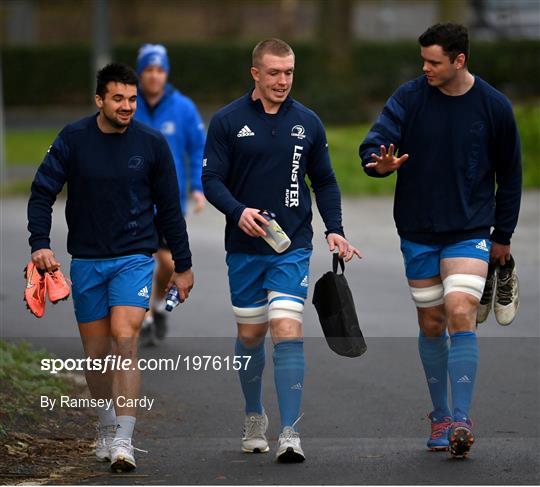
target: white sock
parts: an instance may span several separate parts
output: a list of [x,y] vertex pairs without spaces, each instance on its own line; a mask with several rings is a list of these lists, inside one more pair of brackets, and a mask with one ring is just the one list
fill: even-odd
[[132,438],[135,424],[136,418],[132,416],[116,416],[116,424],[117,426],[115,438],[130,439]]
[[100,407],[96,406],[94,409],[98,416],[100,427],[115,426],[116,424],[116,415],[115,410],[113,405],[109,409],[105,406]]

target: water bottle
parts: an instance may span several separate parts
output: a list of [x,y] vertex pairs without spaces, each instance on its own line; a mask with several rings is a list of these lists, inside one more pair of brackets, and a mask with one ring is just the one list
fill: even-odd
[[165,301],[166,305],[165,306],[165,310],[169,312],[170,312],[179,305],[181,301],[179,296],[178,289],[174,285],[169,291],[167,294]]
[[262,210],[258,213],[267,220],[269,224],[268,226],[263,226],[263,230],[266,232],[266,236],[261,236],[278,254],[283,252],[291,245],[291,241],[284,231],[280,226],[275,219],[275,214],[266,210]]

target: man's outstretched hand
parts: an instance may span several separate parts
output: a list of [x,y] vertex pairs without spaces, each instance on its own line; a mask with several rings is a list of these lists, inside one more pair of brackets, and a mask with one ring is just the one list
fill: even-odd
[[388,152],[383,144],[380,148],[381,149],[380,156],[374,153],[370,154],[374,162],[366,164],[365,168],[373,168],[378,174],[383,175],[395,171],[410,157],[407,153],[399,157],[395,157],[394,152],[394,145],[390,144]]

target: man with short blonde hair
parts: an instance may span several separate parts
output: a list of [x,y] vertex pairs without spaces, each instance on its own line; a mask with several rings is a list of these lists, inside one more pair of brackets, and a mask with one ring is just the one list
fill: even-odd
[[[203,187],[209,202],[226,215],[225,241],[232,303],[238,332],[234,355],[251,357],[239,371],[246,412],[242,449],[246,452],[266,452],[270,450],[265,434],[269,421],[262,404],[261,383],[265,362],[264,340],[269,328],[274,342],[273,358],[275,383],[281,418],[281,425],[276,457],[279,462],[301,462],[305,459],[296,425],[299,420],[304,379],[304,359],[302,325],[303,310],[308,288],[309,261],[312,252],[311,195],[305,180],[306,174],[312,183],[318,208],[326,227],[326,237],[330,251],[339,250],[340,256],[349,260],[360,253],[345,239],[342,226],[340,193],[331,164],[324,127],[316,114],[290,97],[294,68],[294,55],[289,45],[279,39],[269,39],[258,43],[253,52],[252,77],[255,83],[254,89],[215,114],[209,127],[203,163]],[[290,246],[282,253],[278,253],[260,237],[266,236],[267,222],[260,210],[274,213],[276,220],[291,240]]]
[[294,53],[291,47],[285,42],[279,39],[275,38],[264,40],[258,43],[253,50],[252,57],[252,62],[253,66],[260,66],[262,59],[265,54],[270,54],[276,56],[283,57],[292,55],[294,59]]

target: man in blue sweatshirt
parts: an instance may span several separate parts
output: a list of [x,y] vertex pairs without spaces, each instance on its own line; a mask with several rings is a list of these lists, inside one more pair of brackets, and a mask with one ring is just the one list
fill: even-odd
[[[50,271],[60,266],[50,247],[51,213],[56,196],[67,182],[66,218],[68,227],[67,249],[73,258],[71,265],[72,292],[76,317],[86,357],[103,360],[109,353],[136,364],[138,334],[149,303],[154,263],[152,256],[159,246],[154,211],[157,206],[160,227],[171,249],[175,265],[169,286],[176,285],[183,300],[187,298],[193,285],[191,258],[185,222],[180,209],[178,187],[173,159],[166,139],[158,132],[132,119],[137,105],[137,76],[131,68],[121,64],[109,64],[98,72],[95,100],[99,113],[65,126],[49,149],[35,176],[28,205],[28,227],[33,261],[38,269]],[[86,371],[87,382],[93,398],[107,404],[96,409],[99,419],[95,456],[101,461],[110,461],[113,471],[134,469],[136,465],[131,440],[135,423],[136,408],[133,401],[139,398],[140,372],[137,366],[126,369]]]
[[[360,147],[360,156],[367,175],[382,178],[397,170],[394,214],[412,298],[417,307],[420,328],[419,349],[434,409],[430,415],[432,429],[428,444],[429,449],[449,450],[454,457],[466,456],[474,440],[469,412],[475,381],[478,358],[478,347],[475,329],[478,304],[483,292],[490,258],[502,264],[510,259],[510,239],[517,223],[521,193],[520,143],[511,105],[507,98],[484,81],[468,72],[469,42],[466,27],[449,23],[432,26],[419,37],[424,76],[403,84],[390,98]],[[448,406],[447,388],[448,376],[452,387],[452,410]],[[510,293],[515,301],[518,292],[515,286]]]
[[[348,261],[360,253],[345,239],[342,226],[340,193],[330,161],[324,128],[316,114],[290,97],[294,68],[294,54],[289,45],[279,39],[269,39],[258,43],[253,52],[251,74],[255,83],[254,89],[215,114],[209,126],[203,164],[203,186],[207,199],[226,216],[225,242],[231,298],[238,331],[235,355],[251,357],[238,372],[245,401],[245,417],[242,450],[246,452],[268,452],[269,448],[265,433],[269,422],[260,398],[265,360],[264,340],[269,328],[274,342],[274,376],[281,418],[281,426],[276,457],[280,462],[300,462],[305,459],[296,425],[299,419],[304,378],[304,356],[301,323],[308,286],[309,261],[312,250],[311,195],[304,176],[309,177],[314,190],[318,208],[326,227],[326,237],[330,251],[337,250]],[[260,237],[266,235],[267,221],[260,213],[261,209],[274,213],[278,223],[292,242],[285,252],[278,254]]]
[[[199,212],[204,208],[206,200],[202,191],[201,175],[203,152],[205,141],[205,131],[204,124],[193,101],[181,93],[167,82],[170,70],[169,58],[165,47],[158,44],[145,44],[139,50],[136,69],[139,79],[139,91],[138,104],[135,119],[148,125],[162,133],[168,143],[174,158],[183,212],[187,212],[187,197],[189,193],[195,204],[195,212]],[[141,341],[147,344],[155,344],[155,338],[164,339],[167,330],[164,303],[166,286],[174,269],[171,253],[164,239],[160,237],[160,248],[156,254],[157,266],[155,274],[151,307],[141,329]],[[189,157],[190,167],[189,176],[185,170],[185,156]]]

